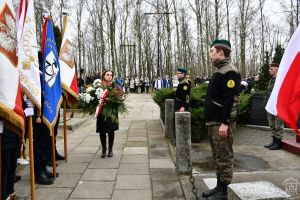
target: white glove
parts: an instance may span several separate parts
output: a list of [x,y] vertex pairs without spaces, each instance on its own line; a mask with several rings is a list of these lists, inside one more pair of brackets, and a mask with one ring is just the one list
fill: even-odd
[[28,109],[27,107],[24,111],[26,117],[33,116],[34,114],[34,108],[30,107]]
[[26,103],[29,108],[33,108],[34,106],[34,105],[31,100],[28,99],[26,102]]
[[3,121],[0,120],[0,134],[3,133],[4,125]]

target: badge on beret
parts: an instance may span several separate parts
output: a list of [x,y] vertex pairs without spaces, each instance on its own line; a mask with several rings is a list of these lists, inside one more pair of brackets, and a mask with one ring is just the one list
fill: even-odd
[[236,85],[235,84],[234,80],[229,80],[227,83],[227,87],[230,88],[232,88]]
[[184,85],[183,90],[187,90],[188,88],[189,87],[185,86]]

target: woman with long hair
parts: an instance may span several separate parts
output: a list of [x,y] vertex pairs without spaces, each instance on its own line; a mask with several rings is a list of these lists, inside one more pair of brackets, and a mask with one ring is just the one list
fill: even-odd
[[[102,112],[99,113],[97,117],[96,132],[100,134],[100,139],[102,147],[102,151],[101,158],[103,158],[107,156],[112,158],[113,154],[113,150],[112,152],[113,147],[115,132],[115,131],[119,129],[118,112],[118,108],[116,108],[110,100],[109,98],[105,98],[104,101]],[[118,87],[114,85],[112,81],[113,81],[114,74],[112,70],[105,70],[102,75],[102,76],[101,82],[102,88],[106,89],[110,92],[113,92]],[[106,134],[108,134],[108,155],[107,153],[106,155],[107,149]],[[107,116],[103,113],[106,112],[107,114],[107,110],[109,112],[109,116]]]

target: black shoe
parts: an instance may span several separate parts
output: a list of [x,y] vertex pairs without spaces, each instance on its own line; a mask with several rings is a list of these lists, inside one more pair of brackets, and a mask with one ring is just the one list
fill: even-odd
[[56,153],[56,156],[55,157],[57,161],[61,160],[65,160],[65,157],[60,155],[61,154]]
[[49,178],[43,173],[40,175],[35,177],[35,182],[41,185],[50,185],[54,184],[54,179],[50,178]]
[[113,155],[112,148],[109,148],[108,153],[108,157],[112,157]]
[[281,144],[281,139],[279,139],[275,138],[275,142],[272,146],[271,145],[269,149],[272,150],[276,150],[281,149],[282,145]]
[[52,172],[50,172],[47,168],[44,170],[44,174],[45,174],[47,178],[54,179],[59,176],[59,173],[56,173],[56,177],[54,176]]
[[102,149],[101,158],[105,158],[106,156],[106,148],[104,148]]
[[221,180],[220,182],[220,186],[216,193],[213,195],[207,198],[209,200],[227,200],[227,188],[228,184],[224,183]]
[[267,144],[263,147],[268,148],[269,148],[274,145],[275,141],[275,137],[273,135],[272,139],[273,138],[272,142],[268,144]]
[[[53,162],[52,161],[48,161],[46,164],[47,166],[52,167],[53,167]],[[56,166],[58,166],[57,162],[56,161]]]
[[15,175],[14,179],[14,183],[16,183],[21,180],[21,176],[17,175]]
[[220,180],[221,179],[217,178],[217,186],[211,190],[206,191],[202,193],[202,197],[206,198],[211,196],[215,194],[216,194],[220,187]]

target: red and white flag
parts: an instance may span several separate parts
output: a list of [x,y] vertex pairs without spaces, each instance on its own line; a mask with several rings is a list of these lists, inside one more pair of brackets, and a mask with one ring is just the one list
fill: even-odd
[[300,109],[300,25],[293,35],[285,51],[282,59],[280,64],[276,79],[275,84],[270,97],[266,106],[266,110],[270,113],[279,117],[291,128],[300,136],[297,126],[297,122],[299,117]]
[[73,107],[77,104],[78,100],[78,89],[76,73],[75,68],[74,54],[73,49],[71,37],[70,28],[68,21],[67,16],[64,16],[63,38],[59,56],[60,65],[61,73],[61,79],[62,87],[64,91],[64,93],[67,97],[67,103],[69,107]]
[[24,133],[24,113],[22,105],[22,98],[21,87],[19,79],[19,71],[17,67],[18,60],[16,51],[17,43],[16,27],[15,18],[13,14],[12,4],[11,0],[0,0],[0,119],[4,121],[4,125],[19,134]]
[[28,0],[28,5],[26,0],[20,0],[20,4],[19,8],[17,24],[18,48],[18,67],[20,74],[20,80],[23,90],[26,95],[36,106],[40,115],[41,109],[41,88],[39,67],[38,56],[38,49],[36,33],[36,27],[34,9],[34,0]]

